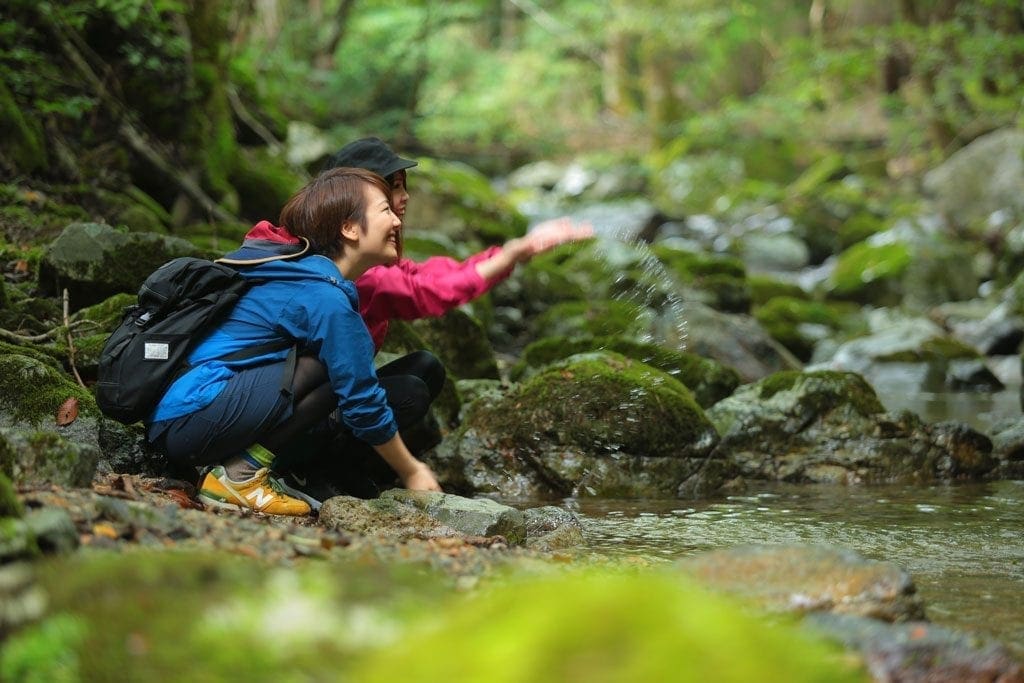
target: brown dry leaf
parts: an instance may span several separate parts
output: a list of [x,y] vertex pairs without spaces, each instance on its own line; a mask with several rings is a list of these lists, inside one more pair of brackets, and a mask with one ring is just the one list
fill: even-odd
[[74,422],[78,415],[79,409],[79,402],[77,398],[71,397],[64,401],[58,409],[56,415],[56,424],[59,426],[65,426]]
[[25,274],[29,272],[29,262],[24,259],[20,259],[15,262],[14,267],[14,272],[20,274]]
[[180,489],[169,489],[165,491],[166,495],[175,501],[181,508],[190,509],[204,509],[204,506],[190,497],[186,492]]

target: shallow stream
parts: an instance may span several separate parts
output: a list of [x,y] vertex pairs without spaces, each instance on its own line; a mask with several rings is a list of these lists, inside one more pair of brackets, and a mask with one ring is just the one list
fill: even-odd
[[[805,543],[834,545],[852,549],[867,557],[894,562],[911,574],[925,605],[928,618],[935,623],[989,637],[1004,643],[1017,658],[1024,659],[1024,480],[983,483],[923,486],[889,485],[855,487],[753,482],[745,493],[711,501],[579,499],[573,503],[584,522],[589,549],[606,556],[637,556],[666,561],[698,551],[752,543],[779,544]],[[934,394],[882,399],[888,409],[910,408],[929,421],[954,419],[970,423],[983,431],[999,418],[1020,416],[1016,386],[1001,395]]]

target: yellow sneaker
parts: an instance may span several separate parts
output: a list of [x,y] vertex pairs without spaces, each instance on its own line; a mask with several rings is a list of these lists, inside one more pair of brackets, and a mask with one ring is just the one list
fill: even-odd
[[309,504],[286,494],[275,479],[270,476],[267,468],[259,469],[251,479],[240,482],[230,480],[222,466],[216,466],[204,478],[197,498],[204,503],[215,507],[248,509],[269,514],[297,516],[309,515],[311,508]]

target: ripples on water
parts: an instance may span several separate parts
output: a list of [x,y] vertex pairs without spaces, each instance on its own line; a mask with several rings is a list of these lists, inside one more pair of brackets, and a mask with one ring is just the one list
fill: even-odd
[[584,521],[589,549],[606,557],[638,556],[666,561],[698,551],[752,543],[779,544],[810,543],[846,547],[874,559],[892,561],[912,574],[932,622],[996,638],[1010,647],[1019,658],[1024,652],[1024,481],[925,487],[885,486],[857,487],[767,484],[747,493],[720,500],[684,504],[680,501],[638,501],[576,500]]

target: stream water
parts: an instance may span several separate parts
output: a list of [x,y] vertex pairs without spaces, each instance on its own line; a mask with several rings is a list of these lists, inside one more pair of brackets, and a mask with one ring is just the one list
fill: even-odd
[[[894,562],[912,575],[931,622],[1001,641],[1018,659],[1024,659],[1024,480],[983,483],[922,486],[887,485],[871,486],[796,485],[753,482],[745,493],[710,501],[648,500],[638,501],[581,499],[574,502],[584,523],[589,550],[608,556],[639,556],[663,562],[698,551],[752,543],[779,544],[802,543],[835,545],[854,550],[867,557]],[[927,420],[954,419],[972,424],[983,431],[1000,418],[1021,416],[1016,386],[998,394],[881,395],[888,409],[905,408],[914,410]]]

